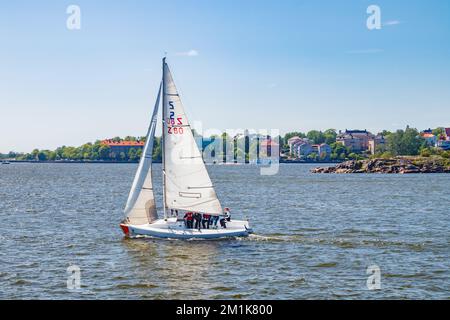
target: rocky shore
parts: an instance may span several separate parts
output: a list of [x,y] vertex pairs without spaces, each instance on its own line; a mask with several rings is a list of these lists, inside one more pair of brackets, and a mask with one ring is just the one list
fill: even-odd
[[311,170],[312,173],[334,173],[338,174],[351,173],[372,173],[395,174],[427,173],[450,173],[450,163],[448,159],[438,158],[406,157],[395,157],[397,158],[384,159],[380,158],[367,160],[355,160],[347,161],[331,167],[319,167]]

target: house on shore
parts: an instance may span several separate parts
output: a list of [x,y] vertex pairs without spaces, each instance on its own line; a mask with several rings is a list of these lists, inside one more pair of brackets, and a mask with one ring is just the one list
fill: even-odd
[[348,147],[354,152],[361,152],[369,150],[369,141],[374,139],[375,137],[374,135],[366,130],[348,130],[346,129],[344,133],[340,131],[336,139],[336,143],[340,143],[346,147]]
[[274,157],[279,157],[280,153],[280,145],[274,141],[271,137],[267,137],[267,138],[261,141],[260,144],[260,151],[259,156],[263,158],[266,157],[271,157],[276,158]]
[[428,129],[421,132],[420,135],[426,142],[428,146],[437,146],[438,138],[437,136],[433,134],[431,129]]
[[386,141],[383,135],[380,134],[378,135],[369,140],[369,150],[372,155],[373,155],[378,152],[379,147],[381,147],[385,145]]
[[295,136],[289,139],[288,139],[287,143],[289,147],[289,152],[292,156],[295,152],[295,146],[299,144],[299,143],[308,142],[309,142],[308,139],[297,137],[299,136]]
[[294,158],[301,159],[306,159],[310,155],[314,153],[318,156],[319,159],[325,160],[330,159],[332,151],[332,147],[325,143],[319,144],[311,144],[308,139],[303,139],[296,142],[292,147],[292,153],[291,153]]
[[445,140],[450,141],[450,128],[446,128],[444,129],[445,133]]
[[128,154],[131,149],[135,149],[136,151],[139,149],[143,149],[145,145],[145,142],[141,141],[116,141],[109,139],[101,141],[101,145],[105,145],[110,147],[111,153],[119,154],[123,152],[124,154],[128,155]]
[[444,133],[437,142],[436,146],[441,149],[446,151],[450,150],[450,128],[445,128],[444,131]]

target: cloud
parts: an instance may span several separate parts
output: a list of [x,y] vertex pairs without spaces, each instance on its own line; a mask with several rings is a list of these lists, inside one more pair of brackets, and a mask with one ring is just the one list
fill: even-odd
[[194,57],[199,55],[199,52],[197,50],[191,49],[191,50],[184,52],[180,52],[176,53],[177,56],[181,56]]
[[383,22],[383,26],[392,26],[401,24],[402,22],[398,20],[391,20],[389,21],[388,21],[384,23]]
[[381,53],[385,51],[383,49],[371,48],[373,49],[369,49],[355,50],[347,51],[348,54],[372,54]]

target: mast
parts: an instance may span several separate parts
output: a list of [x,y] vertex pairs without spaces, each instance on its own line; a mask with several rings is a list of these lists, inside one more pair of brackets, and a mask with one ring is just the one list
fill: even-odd
[[162,160],[162,170],[163,192],[163,204],[164,220],[167,220],[166,197],[166,184],[165,161],[165,142],[166,128],[165,124],[166,118],[166,92],[165,71],[166,57],[164,57],[162,67],[162,98],[163,96],[162,105],[162,134],[161,138]]

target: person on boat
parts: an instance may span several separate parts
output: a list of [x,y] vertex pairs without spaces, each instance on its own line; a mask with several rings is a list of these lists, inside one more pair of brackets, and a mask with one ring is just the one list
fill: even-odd
[[229,208],[227,206],[224,210],[224,214],[226,221],[230,222],[231,220],[231,213]]
[[196,212],[195,212],[193,216],[193,217],[195,221],[195,229],[196,229],[200,230],[201,228],[202,215],[200,213]]
[[186,212],[184,216],[185,224],[186,228],[191,229],[193,228],[193,213],[191,212]]
[[220,220],[220,224],[222,228],[227,228],[226,223],[226,217],[222,217]]
[[203,229],[208,229],[210,228],[211,220],[211,215],[205,213],[204,215],[203,213],[202,225]]
[[219,216],[217,215],[216,215],[212,217],[211,224],[215,227],[213,228],[217,229],[217,225],[219,220]]

